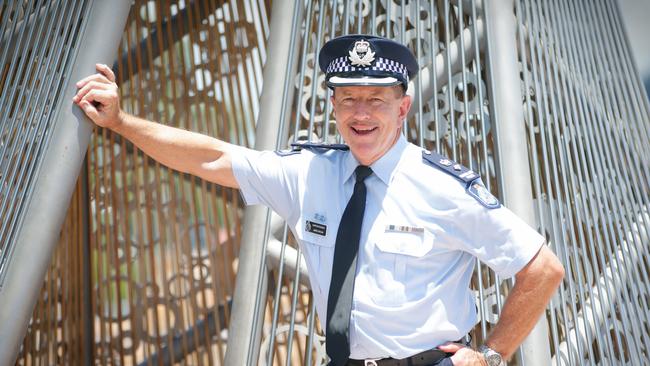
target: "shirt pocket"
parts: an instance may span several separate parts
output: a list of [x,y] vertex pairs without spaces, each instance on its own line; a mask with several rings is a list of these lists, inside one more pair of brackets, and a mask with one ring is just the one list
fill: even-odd
[[327,227],[326,228],[318,227],[314,227],[314,221],[306,218],[302,216],[300,226],[297,231],[300,236],[303,254],[308,265],[310,276],[310,281],[313,287],[318,286],[318,290],[322,292],[327,289],[330,281],[332,264],[335,246],[336,230],[337,228],[330,224],[319,224]]
[[396,280],[405,283],[407,268],[412,264],[419,261],[430,253],[433,247],[433,235],[429,232],[424,230],[420,232],[384,232],[376,240],[375,245],[379,253],[377,254],[381,257],[380,261],[390,268],[392,261],[392,271]]

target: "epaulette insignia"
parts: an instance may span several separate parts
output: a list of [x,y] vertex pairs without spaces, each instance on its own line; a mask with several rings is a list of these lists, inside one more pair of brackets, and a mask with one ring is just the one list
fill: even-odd
[[423,159],[446,173],[451,175],[457,179],[463,182],[467,185],[479,177],[479,175],[473,171],[437,153],[426,150],[423,150],[422,155]]
[[497,198],[492,195],[483,184],[478,173],[437,153],[426,150],[423,150],[422,154],[423,160],[427,162],[464,183],[467,193],[476,199],[479,203],[487,208],[492,209],[500,207],[500,204]]

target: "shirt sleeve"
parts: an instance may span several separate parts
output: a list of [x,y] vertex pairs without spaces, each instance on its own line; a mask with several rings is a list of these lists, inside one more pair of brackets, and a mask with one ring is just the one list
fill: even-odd
[[462,249],[477,257],[491,268],[500,276],[507,278],[513,276],[527,265],[545,243],[544,237],[506,207],[502,206],[495,209],[486,208],[467,193],[463,199],[463,209],[459,210],[457,221],[463,240],[461,240]]
[[239,185],[240,192],[246,205],[264,204],[272,209],[286,220],[298,209],[298,195],[300,172],[304,157],[300,153],[287,156],[281,156],[274,152],[268,151],[263,152],[247,149],[241,149],[232,155],[232,165],[233,173]]

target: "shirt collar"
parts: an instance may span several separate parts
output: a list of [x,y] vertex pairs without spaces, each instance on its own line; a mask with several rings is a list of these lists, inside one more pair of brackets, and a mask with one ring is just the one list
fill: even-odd
[[[370,166],[374,174],[383,182],[388,185],[404,151],[408,144],[405,137],[401,134],[400,134],[395,144],[381,157]],[[345,160],[344,165],[343,177],[345,182],[350,178],[359,163],[351,152],[349,152]]]

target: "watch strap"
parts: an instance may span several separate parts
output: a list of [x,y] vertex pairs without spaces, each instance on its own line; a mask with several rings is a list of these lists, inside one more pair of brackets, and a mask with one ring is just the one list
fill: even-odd
[[504,365],[502,355],[486,345],[481,345],[477,350],[482,354],[486,361],[488,366],[500,366]]

